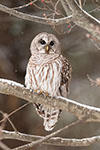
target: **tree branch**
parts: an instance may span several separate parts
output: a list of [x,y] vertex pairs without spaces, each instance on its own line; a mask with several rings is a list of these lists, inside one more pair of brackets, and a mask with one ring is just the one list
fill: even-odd
[[24,13],[18,11],[13,9],[14,8],[9,8],[1,4],[0,5],[0,10],[14,16],[18,17],[18,18],[33,22],[50,25],[57,25],[64,24],[69,21],[70,22],[72,18],[72,15],[70,16],[58,19],[53,19],[41,17],[37,16],[31,15]]
[[4,150],[12,150],[10,148],[6,146],[3,142],[0,141],[0,148],[2,148]]
[[42,104],[44,104],[50,107],[50,106],[53,107],[63,110],[65,110],[71,113],[72,113],[78,117],[78,119],[81,119],[87,116],[87,121],[98,122],[100,122],[100,108],[98,108],[82,104],[79,103],[74,101],[67,98],[66,98],[59,96],[55,98],[47,97],[43,94],[40,95],[24,87],[25,86],[16,82],[4,79],[0,79],[0,93],[8,95],[12,95],[23,99],[32,103],[37,103],[35,102]]
[[60,0],[61,3],[65,11],[66,15],[68,15],[68,16],[72,14],[72,13],[67,3],[66,4],[66,0]]
[[[80,7],[75,0],[61,0],[61,1],[65,3],[63,4],[67,6],[65,7],[63,7],[65,10],[66,11],[66,7],[70,6],[69,7],[72,12],[72,19],[75,24],[88,31],[89,32],[95,37],[99,40],[100,40],[100,33],[98,31],[94,30],[94,26],[90,25],[92,24],[96,26],[100,27],[100,21],[92,16]],[[64,2],[66,1],[66,3]],[[67,10],[68,12],[68,9]]]
[[92,34],[93,36],[99,40],[100,40],[100,33],[96,30],[94,30],[94,26],[90,25],[92,24],[99,27],[100,25],[100,21],[95,18],[89,14],[80,7],[75,0],[61,0],[62,5],[64,8],[67,14],[69,14],[71,10],[72,13],[73,14],[67,17],[56,19],[47,18],[31,15],[23,13],[13,9],[14,8],[9,8],[1,4],[0,5],[0,10],[14,16],[18,17],[18,18],[34,22],[50,25],[58,25],[65,24],[67,22],[73,21],[75,24],[86,30]]
[[43,138],[40,138],[40,139],[36,141],[32,141],[31,143],[26,144],[22,146],[20,146],[16,148],[12,149],[15,150],[26,150],[32,148],[32,147],[42,143],[48,140],[52,137],[58,134],[66,129],[70,129],[69,128],[74,126],[78,124],[83,122],[86,118],[83,118],[85,119],[75,121],[75,122],[70,123],[72,124],[67,125],[64,127],[48,135]]
[[[93,136],[93,137],[78,139],[74,138],[70,139],[66,138],[56,137],[51,138],[48,140],[43,142],[42,144],[50,145],[61,146],[88,146],[97,142],[100,142],[100,136]],[[43,136],[29,135],[18,132],[16,132],[18,133],[9,131],[3,130],[2,131],[1,138],[4,139],[14,139],[26,142],[30,142],[35,141],[41,139],[45,138]]]

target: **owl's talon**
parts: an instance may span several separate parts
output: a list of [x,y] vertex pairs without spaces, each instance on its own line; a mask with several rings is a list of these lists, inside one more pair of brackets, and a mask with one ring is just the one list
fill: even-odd
[[36,89],[35,88],[34,92],[38,93],[38,90]]
[[47,92],[43,92],[44,96],[48,97],[49,95],[49,93]]
[[34,92],[38,93],[39,94],[45,93],[41,90],[35,89]]
[[45,95],[48,97],[49,95],[46,91]]
[[37,93],[42,94],[43,94],[43,91],[41,90]]

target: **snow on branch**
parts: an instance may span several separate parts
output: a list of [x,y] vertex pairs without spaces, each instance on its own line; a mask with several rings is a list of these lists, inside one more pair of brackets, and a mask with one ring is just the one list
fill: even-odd
[[[97,142],[100,142],[100,136],[94,136],[92,137],[79,139],[73,138],[70,139],[66,138],[57,137],[53,137],[48,140],[43,142],[42,144],[50,145],[61,146],[88,146]],[[14,139],[26,142],[30,142],[40,140],[38,139],[42,139],[45,137],[43,136],[31,135],[25,134],[18,132],[17,133],[15,132],[10,131],[2,130],[1,138],[4,139]]]
[[84,118],[85,117],[87,117],[87,119],[86,121],[96,122],[100,122],[100,108],[98,108],[82,104],[79,103],[74,101],[67,98],[66,98],[59,96],[55,98],[52,98],[48,96],[45,96],[45,94],[38,94],[35,92],[24,87],[25,86],[21,84],[16,82],[4,79],[0,79],[0,93],[8,95],[12,95],[25,100],[32,103],[38,102],[36,103],[44,104],[48,106],[54,107],[59,109],[68,111],[68,112],[72,113],[77,116],[80,120]]

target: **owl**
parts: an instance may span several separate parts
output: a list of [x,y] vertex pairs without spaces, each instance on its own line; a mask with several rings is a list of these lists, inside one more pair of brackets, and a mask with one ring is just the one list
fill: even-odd
[[[59,40],[57,39],[55,35],[48,33],[44,32],[39,34],[32,40],[30,48],[31,52],[31,56],[28,63],[26,71],[25,80],[25,84],[27,88],[37,92],[40,93],[42,92],[47,94],[52,97],[60,96],[67,97],[69,87],[69,83],[71,78],[71,70],[72,70],[71,66],[66,58],[62,56],[61,52],[61,48]],[[44,121],[43,125],[44,125],[45,130],[50,131],[53,129],[56,123],[57,122],[61,112],[62,111],[56,108],[53,108],[45,106],[45,104],[40,104],[36,102],[34,105],[36,108],[37,113],[42,117]]]

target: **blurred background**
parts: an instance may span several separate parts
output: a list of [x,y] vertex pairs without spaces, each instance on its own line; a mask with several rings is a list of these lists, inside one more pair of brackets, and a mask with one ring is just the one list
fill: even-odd
[[[54,29],[54,27],[48,25],[44,25],[28,21],[22,20],[0,11],[0,78],[12,80],[24,84],[24,79],[26,70],[26,66],[30,55],[30,44],[35,35],[41,32],[49,32],[55,34],[59,39],[61,43],[63,55],[68,58],[73,68],[71,85],[70,86],[70,93],[68,96],[69,98],[81,103],[86,104],[93,106],[100,107],[100,87],[92,87],[87,77],[87,73],[93,80],[100,76],[100,50],[95,46],[91,40],[86,37],[87,31],[84,30],[77,26],[73,26],[75,24],[72,24],[72,30],[71,29],[71,24],[67,24],[59,26]],[[43,121],[37,114],[31,103],[29,105],[12,115],[10,118],[13,123],[18,131],[29,134],[42,135],[46,135],[49,133],[44,130],[43,125]],[[100,135],[100,123],[83,123],[67,130],[58,135],[59,136],[69,138],[79,138],[88,137],[96,135]],[[0,110],[8,114],[21,106],[27,102],[12,96],[8,96],[0,94]],[[99,143],[86,147],[61,147],[44,145],[40,145],[31,149],[40,150],[40,149],[47,150],[60,150],[61,148],[64,150],[68,149],[69,150],[92,150],[90,149],[96,150],[100,149],[100,143]],[[63,112],[57,124],[53,131],[55,131],[60,128],[65,126],[65,125],[70,123],[75,120],[77,120],[75,116],[67,112]],[[47,14],[51,12],[47,11],[42,10],[33,5],[31,5],[25,8],[19,10],[26,13],[42,16],[44,13]],[[9,7],[17,7],[25,4],[31,2],[28,0],[23,0],[19,1],[13,0],[0,0],[0,3],[5,5]],[[85,1],[84,9],[88,11],[88,12],[92,10],[97,7],[93,0]],[[11,148],[22,145],[24,143],[14,140],[5,140],[4,142]],[[91,12],[92,15],[100,20],[100,9],[95,11]],[[7,130],[12,131],[13,129],[7,121],[5,128]],[[38,1],[35,4],[40,7],[44,7],[42,3]],[[64,15],[64,12],[60,4],[58,7]],[[2,119],[2,115],[0,115],[0,119]],[[56,0],[53,1],[56,2]]]

